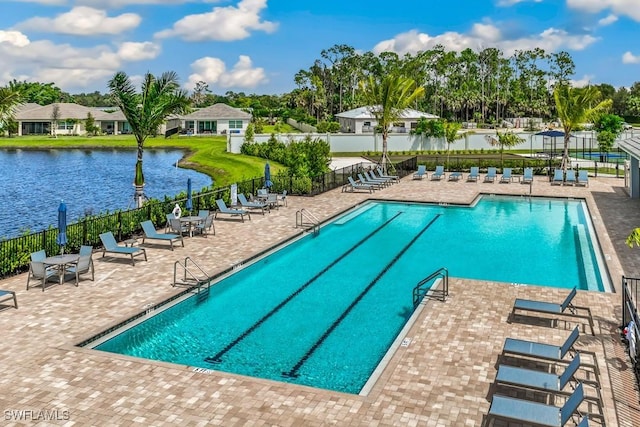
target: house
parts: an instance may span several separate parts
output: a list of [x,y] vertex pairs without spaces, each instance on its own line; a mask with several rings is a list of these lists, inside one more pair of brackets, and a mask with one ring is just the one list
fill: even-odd
[[167,129],[170,130],[178,126],[182,127],[182,132],[191,135],[232,134],[244,134],[248,125],[252,119],[252,115],[238,108],[235,108],[222,103],[218,103],[208,107],[199,109],[189,114],[170,118],[167,123]]
[[625,182],[627,185],[630,197],[636,199],[640,198],[640,137],[634,136],[635,137],[628,138],[618,142],[618,147],[625,152],[629,154],[630,159],[628,164],[625,164]]
[[52,133],[52,126],[55,126],[55,132],[59,135],[86,135],[85,123],[90,113],[94,119],[96,125],[103,133],[112,134],[130,133],[130,128],[122,112],[118,109],[112,113],[98,108],[87,107],[73,103],[55,103],[43,106],[32,103],[27,103],[19,107],[15,115],[15,119],[18,124],[18,135],[48,135]]
[[[341,132],[361,134],[364,133],[373,133],[377,125],[377,121],[372,111],[376,107],[368,106],[364,106],[336,114],[340,127]],[[390,128],[390,133],[407,133],[416,127],[419,119],[423,117],[427,119],[438,119],[438,116],[408,108],[402,112],[400,120]]]

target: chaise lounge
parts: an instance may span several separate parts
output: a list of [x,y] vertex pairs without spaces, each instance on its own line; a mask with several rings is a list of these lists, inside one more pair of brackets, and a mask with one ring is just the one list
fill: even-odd
[[0,302],[6,301],[9,300],[13,300],[13,304],[16,309],[18,308],[17,300],[16,295],[14,291],[6,290],[0,290]]
[[[567,296],[563,302],[559,304],[550,302],[524,299],[516,298],[510,317],[513,319],[517,311],[526,311],[547,314],[570,316],[586,319],[589,323],[593,335],[595,335],[595,331],[590,308],[586,307],[577,307],[571,302],[578,292],[575,286]],[[580,314],[578,310],[584,310],[587,314]]]
[[136,247],[131,247],[119,246],[112,232],[108,231],[99,235],[103,245],[103,251],[102,258],[107,254],[105,253],[126,255],[130,256],[133,265],[135,266],[135,257],[140,255],[144,256],[144,260],[147,261],[147,257],[146,252],[144,248]]
[[230,217],[236,216],[240,216],[242,222],[244,222],[244,216],[246,215],[250,220],[251,218],[249,212],[245,210],[241,209],[228,208],[225,202],[221,199],[217,199],[216,202],[218,208],[215,212],[215,218],[219,214],[224,214],[232,216]]
[[173,241],[180,241],[184,248],[184,241],[182,235],[167,233],[158,233],[153,224],[150,220],[141,222],[141,224],[144,234],[142,241],[143,244],[147,239],[152,240],[169,241],[171,250],[173,251]]
[[565,386],[572,380],[577,381],[575,376],[580,366],[580,356],[578,352],[571,362],[560,375],[557,374],[507,365],[499,365],[496,377],[496,383],[512,386],[527,388],[556,393],[563,391]]
[[413,179],[423,179],[427,174],[426,169],[426,165],[418,165],[418,169],[413,175]]
[[255,201],[251,202],[247,200],[245,195],[243,193],[239,193],[237,196],[241,206],[244,208],[251,209],[260,210],[263,215],[265,214],[265,210],[270,211],[270,206],[268,203]]
[[353,192],[357,190],[363,190],[368,191],[373,194],[374,189],[375,189],[373,185],[372,185],[361,183],[356,182],[351,176],[348,176],[348,181],[349,181],[343,188],[343,192],[345,191],[349,191]]

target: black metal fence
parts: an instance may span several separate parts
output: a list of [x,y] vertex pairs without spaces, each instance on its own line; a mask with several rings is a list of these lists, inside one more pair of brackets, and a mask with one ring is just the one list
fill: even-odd
[[640,292],[640,279],[636,278],[629,278],[622,276],[622,330],[623,340],[626,342],[633,369],[638,385],[640,385],[640,317],[638,314],[638,307]]
[[[77,222],[68,224],[66,232],[67,238],[66,252],[77,252],[82,245],[101,246],[99,235],[110,230],[119,241],[141,234],[141,221],[151,220],[157,228],[166,224],[166,214],[172,211],[177,202],[185,213],[186,193],[174,198],[166,198],[161,201],[152,199],[140,208],[86,217]],[[0,240],[0,279],[28,270],[31,253],[43,249],[50,255],[58,253],[60,249],[56,242],[59,231],[57,227],[13,238]],[[316,177],[295,177],[284,175],[271,176],[273,185],[269,191],[281,193],[285,190],[291,195],[312,196],[346,185],[349,177],[369,168],[369,164],[361,163],[332,171]],[[214,210],[216,206],[215,199],[223,199],[228,204],[231,200],[231,187],[223,187],[192,194],[193,212],[203,209]],[[259,177],[237,183],[237,193],[257,194],[257,190],[264,187],[264,177]],[[414,171],[417,167],[416,157],[394,164],[396,174],[402,177]]]

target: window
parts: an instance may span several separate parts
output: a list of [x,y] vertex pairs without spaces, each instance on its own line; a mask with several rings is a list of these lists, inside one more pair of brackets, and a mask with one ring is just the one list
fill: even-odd
[[74,123],[67,121],[57,121],[57,129],[62,130],[72,130],[74,127]]
[[243,121],[241,120],[229,120],[229,128],[232,129],[242,129],[243,127]]

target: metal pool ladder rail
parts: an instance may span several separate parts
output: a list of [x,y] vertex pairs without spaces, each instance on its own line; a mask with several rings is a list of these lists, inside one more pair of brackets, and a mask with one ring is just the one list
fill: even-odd
[[[174,264],[174,277],[172,286],[185,286],[197,288],[198,294],[206,285],[206,291],[208,292],[210,285],[210,275],[203,270],[196,262],[189,257],[185,257],[184,264],[177,260]],[[178,275],[179,270],[182,274],[183,272],[181,280],[179,280]],[[190,262],[192,266],[189,265]]]
[[304,208],[296,211],[296,228],[300,227],[312,232],[314,236],[318,235],[320,231],[319,219],[312,214]]
[[[447,268],[442,267],[435,271],[416,285],[413,290],[413,303],[414,309],[417,307],[425,296],[439,299],[444,302],[449,293],[448,279],[449,277]],[[428,286],[424,286],[435,280],[439,279],[441,280],[440,286],[434,289],[434,285]]]

